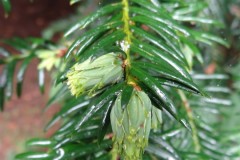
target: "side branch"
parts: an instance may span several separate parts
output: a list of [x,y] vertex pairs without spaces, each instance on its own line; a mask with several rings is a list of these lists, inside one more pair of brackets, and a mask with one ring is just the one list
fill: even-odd
[[195,124],[192,110],[187,99],[185,95],[182,91],[178,90],[180,96],[183,103],[183,105],[186,111],[189,121],[190,125],[192,129],[193,142],[194,144],[195,150],[198,154],[201,150],[201,148],[198,135],[197,136],[197,132],[198,132]]

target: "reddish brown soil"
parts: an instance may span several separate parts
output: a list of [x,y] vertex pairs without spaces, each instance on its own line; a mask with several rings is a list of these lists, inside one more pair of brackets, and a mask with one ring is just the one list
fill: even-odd
[[[23,151],[24,149],[23,145],[26,140],[32,137],[44,136],[43,128],[44,126],[56,110],[57,107],[54,107],[45,113],[42,111],[47,100],[48,94],[42,95],[38,92],[36,67],[37,63],[34,61],[28,69],[27,72],[26,77],[23,88],[24,92],[21,99],[16,98],[16,96],[13,97],[10,102],[7,102],[4,112],[0,114],[0,160],[10,160],[16,152]],[[40,36],[41,30],[47,26],[51,22],[56,19],[61,18],[74,11],[74,9],[68,5],[69,0],[36,0],[32,3],[29,2],[29,0],[12,0],[13,6],[12,11],[8,18],[4,18],[3,8],[0,8],[0,39],[18,36],[22,37],[35,36]],[[46,87],[48,91],[50,84],[50,80],[49,75],[46,79],[47,82]]]
[[14,36],[26,37],[31,36],[38,36],[40,35],[40,31],[47,26],[48,26],[48,24],[54,20],[58,19],[59,17],[63,18],[65,16],[69,13],[73,11],[73,7],[70,7],[68,3],[70,1],[68,0],[34,0],[31,4],[29,0],[11,0],[12,4],[12,11],[8,17],[9,18],[4,18],[4,13],[2,7],[0,9],[0,38],[6,38]]

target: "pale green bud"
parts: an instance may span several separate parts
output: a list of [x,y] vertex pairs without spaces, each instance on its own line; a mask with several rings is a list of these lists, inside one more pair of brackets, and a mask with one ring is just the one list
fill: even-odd
[[45,69],[49,71],[54,67],[59,68],[61,63],[61,56],[59,55],[62,51],[60,49],[52,50],[43,49],[41,50],[37,50],[36,53],[37,57],[42,60],[41,61],[39,65],[38,64],[38,69]]
[[83,92],[87,92],[90,94],[94,93],[95,90],[100,89],[105,86],[116,82],[122,79],[123,75],[122,61],[117,55],[113,53],[109,53],[100,57],[93,61],[92,62],[91,58],[88,59],[82,63],[78,63],[73,66],[67,74],[67,78],[68,78],[67,84],[69,87],[71,91],[72,95],[78,96],[82,94]]
[[123,111],[121,104],[121,95],[117,98],[115,103],[111,111],[111,122],[112,128],[114,135],[114,142],[119,152],[125,160],[140,160],[144,150],[148,143],[148,139],[151,128],[151,115],[152,105],[150,100],[146,93],[140,91],[134,90],[130,99],[129,103]]

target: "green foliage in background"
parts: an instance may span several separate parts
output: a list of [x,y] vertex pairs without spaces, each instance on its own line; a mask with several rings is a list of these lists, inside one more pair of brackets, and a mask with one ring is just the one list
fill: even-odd
[[[231,14],[232,18],[229,17],[231,7],[237,7],[237,1],[193,0],[136,0],[104,1],[99,5],[90,1],[71,0],[70,4],[79,3],[80,7],[74,16],[58,21],[45,30],[42,38],[15,38],[3,40],[4,43],[19,51],[19,54],[12,54],[4,48],[0,48],[0,65],[4,67],[0,78],[0,109],[4,110],[4,101],[11,98],[13,91],[14,74],[16,65],[20,63],[16,78],[17,94],[19,98],[24,92],[24,75],[28,66],[33,59],[38,59],[39,63],[37,71],[40,91],[44,92],[44,77],[46,72],[50,72],[53,80],[52,87],[52,93],[46,107],[46,110],[55,103],[61,104],[61,110],[54,115],[45,128],[46,131],[60,121],[61,126],[49,139],[37,138],[28,141],[29,151],[17,155],[16,159],[62,160],[89,159],[100,160],[111,159],[138,160],[142,159],[147,160],[167,159],[176,160],[236,160],[240,158],[239,130],[237,123],[240,109],[237,105],[239,94],[239,76],[236,76],[239,66],[229,69],[223,59],[231,59],[223,55],[224,51],[238,51],[238,45],[234,41],[239,34],[235,27],[239,25],[239,17],[235,14]],[[64,36],[55,43],[50,39],[56,32],[64,32]],[[91,14],[85,15],[86,9],[90,5],[99,6]],[[206,72],[207,65],[214,63],[218,68],[211,73]],[[2,0],[3,7],[8,14],[11,8],[8,0]],[[231,79],[234,82],[229,85]]]

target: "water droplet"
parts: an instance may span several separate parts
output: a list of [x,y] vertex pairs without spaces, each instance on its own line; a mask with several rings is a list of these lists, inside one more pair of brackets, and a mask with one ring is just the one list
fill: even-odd
[[120,42],[121,49],[126,52],[130,47],[129,43],[128,42],[123,40],[123,41]]

